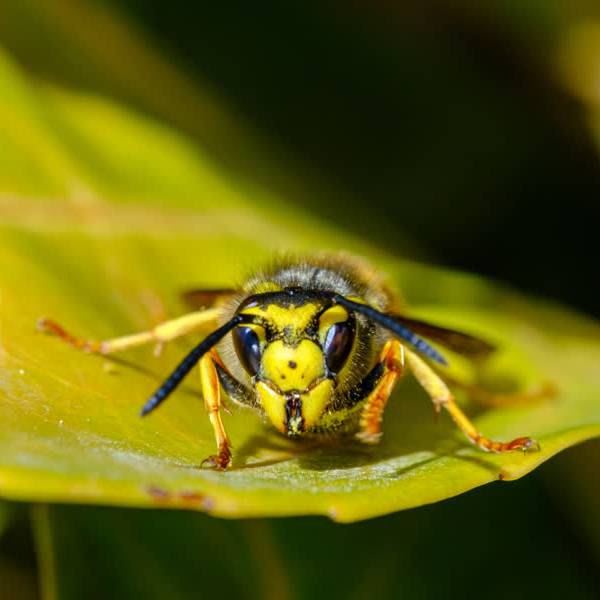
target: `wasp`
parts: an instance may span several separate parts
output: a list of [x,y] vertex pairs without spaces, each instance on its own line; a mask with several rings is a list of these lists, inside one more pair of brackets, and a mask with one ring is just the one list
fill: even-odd
[[141,411],[142,416],[148,415],[162,404],[195,366],[199,367],[203,398],[216,441],[217,453],[203,462],[222,471],[232,465],[231,445],[221,417],[224,407],[223,392],[236,404],[254,409],[263,416],[281,433],[290,437],[352,431],[363,443],[376,444],[381,438],[384,409],[398,380],[409,369],[428,394],[438,413],[443,407],[471,442],[483,450],[496,453],[540,448],[530,437],[520,437],[508,442],[493,441],[481,434],[456,403],[452,393],[436,367],[447,365],[445,356],[425,338],[469,357],[486,356],[495,349],[492,345],[471,335],[410,318],[401,312],[399,299],[380,276],[362,260],[339,255],[330,255],[280,260],[251,275],[238,289],[196,290],[185,293],[187,300],[201,309],[165,322],[148,331],[99,342],[74,337],[54,321],[42,319],[39,324],[42,330],[56,335],[80,350],[106,355],[150,343],[163,343],[211,327],[213,331],[194,347],[146,402]]

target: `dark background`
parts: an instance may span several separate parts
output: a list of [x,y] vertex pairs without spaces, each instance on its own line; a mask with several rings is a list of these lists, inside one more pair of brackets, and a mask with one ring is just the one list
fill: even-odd
[[559,83],[555,67],[562,41],[577,14],[554,15],[556,7],[526,1],[531,15],[515,6],[495,11],[493,1],[484,12],[473,2],[261,2],[233,1],[195,4],[180,0],[165,3],[142,0],[113,0],[146,28],[183,67],[213,84],[241,114],[278,144],[347,191],[354,201],[350,206],[319,202],[308,207],[330,220],[395,250],[407,250],[399,241],[407,238],[419,245],[420,253],[442,264],[496,277],[529,291],[564,301],[598,315],[595,243],[599,215],[600,177],[597,145],[588,129],[586,108]]
[[[254,156],[234,155],[222,144],[216,121],[197,126],[189,108],[169,97],[171,90],[156,82],[156,102],[142,102],[131,81],[112,81],[99,67],[93,72],[78,49],[55,44],[48,53],[49,26],[39,22],[39,44],[24,44],[5,27],[4,40],[24,65],[46,78],[112,95],[171,122],[209,147],[213,156],[243,176],[254,177],[328,221],[401,254],[497,278],[516,287],[599,316],[596,250],[600,172],[597,135],[590,125],[598,107],[570,77],[569,39],[599,11],[592,2],[560,3],[535,1],[478,3],[473,0],[316,2],[214,2],[105,0],[99,4],[121,11],[132,26],[146,34],[167,58],[191,76],[198,85],[211,90],[259,137],[281,153],[306,182],[321,182],[342,193],[325,198],[301,192]],[[593,598],[600,596],[600,523],[598,509],[598,443],[566,452],[520,482],[487,486],[452,500],[360,524],[342,526],[314,518],[261,521],[280,550],[279,559],[296,597],[514,598],[548,597]],[[262,594],[249,561],[269,562],[272,558],[249,555],[241,542],[214,568],[209,550],[221,536],[247,539],[247,522],[222,522],[193,514],[195,541],[189,539],[190,515],[104,509],[54,509],[53,520],[60,534],[57,552],[62,564],[63,597],[140,597],[157,591],[143,581],[155,570],[180,593],[245,597]],[[34,570],[33,542],[22,534],[27,525],[23,517],[0,542],[0,555],[15,556]],[[118,564],[110,549],[132,541],[156,554],[153,561],[138,563],[134,572]],[[180,111],[167,113],[159,105],[163,96]],[[74,15],[76,3],[52,2]],[[86,36],[99,35],[100,25],[91,21]],[[125,533],[115,524],[127,522]],[[185,564],[185,575],[174,575]]]

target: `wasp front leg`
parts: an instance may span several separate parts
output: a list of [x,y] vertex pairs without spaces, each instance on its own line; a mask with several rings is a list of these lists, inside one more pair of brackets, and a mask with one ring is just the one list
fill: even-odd
[[232,456],[230,443],[221,418],[220,410],[222,406],[220,383],[215,362],[220,363],[220,360],[215,350],[206,354],[200,359],[199,364],[202,390],[205,406],[208,413],[210,422],[214,432],[218,451],[216,455],[213,455],[204,460],[202,464],[220,470],[224,470],[231,466]]
[[418,381],[428,394],[433,402],[438,413],[442,407],[446,409],[456,424],[470,441],[486,451],[500,453],[517,450],[528,450],[539,449],[539,444],[529,437],[520,437],[508,442],[493,441],[481,434],[456,403],[452,394],[445,383],[435,372],[431,367],[412,351],[406,349],[406,357],[409,366]]
[[382,435],[381,426],[384,410],[388,400],[404,369],[404,348],[401,343],[396,340],[389,340],[384,346],[380,356],[378,366],[382,371],[381,377],[367,398],[361,413],[359,424],[360,429],[356,436],[361,442],[372,444],[378,443]]
[[162,344],[190,333],[210,324],[216,323],[220,313],[219,308],[211,308],[201,311],[193,312],[162,323],[150,330],[125,336],[118,337],[103,341],[90,340],[74,336],[57,323],[51,320],[43,318],[38,321],[38,329],[43,332],[55,335],[70,345],[85,352],[106,355],[111,354],[152,343]]

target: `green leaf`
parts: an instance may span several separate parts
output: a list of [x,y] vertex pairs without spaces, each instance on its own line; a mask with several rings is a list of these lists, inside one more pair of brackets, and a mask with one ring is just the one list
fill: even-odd
[[[80,0],[66,3],[62,0],[5,0],[0,18],[0,38],[16,59],[44,81],[71,88],[90,90],[127,104],[143,114],[153,115],[202,144],[203,152],[210,154],[209,169],[229,169],[239,189],[257,205],[277,201],[281,195],[291,202],[320,209],[327,203],[344,207],[353,199],[311,166],[301,161],[286,148],[267,138],[229,105],[227,99],[196,73],[192,75],[165,56],[140,29],[114,6],[92,0]],[[137,199],[144,189],[151,190],[153,202],[160,197],[161,186],[166,184],[171,207],[193,197],[196,209],[203,199],[222,199],[223,190],[212,190],[207,180],[203,180],[201,191],[196,188],[184,153],[190,142],[147,147],[152,126],[148,120],[144,123],[145,133],[140,140],[135,138],[130,124],[123,123],[113,111],[111,122],[125,129],[116,131],[116,141],[103,126],[102,109],[87,99],[77,107],[85,122],[75,115],[76,123],[65,122],[65,116],[47,110],[54,100],[46,98],[41,107],[25,94],[7,89],[8,98],[22,100],[44,120],[43,125],[60,132],[61,139],[86,162],[86,167],[100,175],[98,186],[121,184],[136,175],[134,189]],[[14,176],[25,176],[24,190],[40,179],[44,184],[56,183],[66,171],[60,153],[52,157],[47,140],[32,140],[29,123],[7,123],[9,136],[29,138],[27,150],[52,172],[41,169],[33,174],[21,163],[22,141],[5,158],[14,163],[7,189],[12,189]],[[102,142],[89,148],[81,137],[79,127],[102,137]],[[415,251],[416,245],[397,232],[395,245]],[[161,170],[155,177],[138,169],[149,162]],[[163,143],[175,136],[162,134]],[[76,159],[67,166],[81,166]],[[6,86],[12,88],[15,83],[11,78]],[[193,172],[201,166],[197,160]],[[187,173],[180,178],[180,169]],[[169,93],[157,93],[159,88]],[[111,169],[108,179],[105,169]]]
[[[341,521],[352,521],[441,500],[495,480],[519,478],[564,448],[600,434],[600,333],[597,324],[547,303],[533,302],[481,279],[400,261],[305,215],[278,196],[215,166],[205,152],[174,132],[98,98],[32,86],[7,59],[0,57],[0,222],[0,495],[11,499],[196,509],[224,516],[324,514]],[[419,315],[476,333],[498,343],[502,349],[481,374],[489,384],[525,388],[549,382],[559,391],[554,399],[494,410],[468,405],[467,410],[483,433],[502,440],[530,434],[541,442],[540,453],[488,455],[471,446],[444,414],[436,424],[430,401],[409,377],[403,382],[386,412],[384,443],[374,448],[339,442],[316,448],[291,442],[272,433],[253,413],[238,411],[224,418],[236,452],[233,470],[223,473],[198,468],[203,458],[214,452],[214,442],[193,375],[162,409],[143,421],[138,416],[142,403],[192,343],[172,343],[158,360],[149,348],[132,351],[116,361],[81,354],[57,340],[35,332],[38,317],[51,316],[79,334],[103,338],[146,329],[161,318],[182,313],[177,293],[191,286],[227,286],[277,251],[316,249],[347,250],[366,255],[400,287]],[[468,365],[455,356],[455,376],[473,377]]]

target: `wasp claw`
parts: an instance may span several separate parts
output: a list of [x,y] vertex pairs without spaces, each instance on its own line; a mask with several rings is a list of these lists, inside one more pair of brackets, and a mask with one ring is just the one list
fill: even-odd
[[59,327],[53,322],[49,319],[45,317],[42,317],[37,320],[36,326],[36,330],[41,333],[52,334],[52,333],[56,334]]
[[522,438],[517,438],[508,443],[506,449],[507,451],[522,450],[524,453],[529,452],[535,452],[540,451],[541,448],[539,443],[535,440],[531,438],[527,437],[520,437]]
[[227,469],[231,466],[232,462],[231,452],[229,448],[221,448],[218,454],[210,456],[203,460],[201,464],[201,468],[213,469],[216,470],[223,471]]
[[526,443],[525,441],[522,448],[523,452],[539,452],[541,449],[540,443],[531,438],[527,438]]

